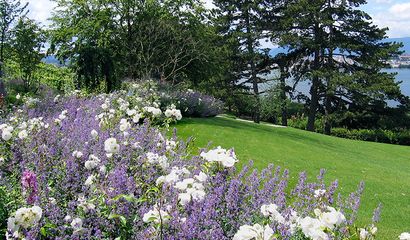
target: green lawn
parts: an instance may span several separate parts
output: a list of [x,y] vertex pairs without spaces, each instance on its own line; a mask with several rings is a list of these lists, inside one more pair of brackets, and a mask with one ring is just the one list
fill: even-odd
[[372,212],[379,202],[383,203],[382,219],[379,225],[379,239],[398,239],[398,235],[404,231],[410,231],[410,147],[349,140],[317,134],[291,128],[277,128],[270,126],[254,124],[226,118],[209,118],[207,119],[185,119],[177,124],[178,134],[181,138],[195,137],[193,152],[211,142],[213,146],[221,146],[225,148],[234,147],[241,164],[247,163],[251,158],[255,163],[255,167],[262,169],[270,163],[289,169],[291,173],[292,180],[296,181],[299,172],[306,170],[311,177],[316,176],[321,168],[327,169],[327,181],[339,179],[340,191],[345,194],[354,191],[361,180],[365,181],[365,190],[360,211],[360,223],[367,223],[367,220],[371,221]]

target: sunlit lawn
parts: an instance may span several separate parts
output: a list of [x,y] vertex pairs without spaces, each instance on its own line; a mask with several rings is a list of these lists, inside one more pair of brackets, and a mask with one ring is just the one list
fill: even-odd
[[209,118],[207,119],[185,119],[177,124],[178,135],[183,138],[194,137],[195,141],[191,150],[195,152],[201,147],[205,146],[211,141],[213,146],[222,146],[226,148],[234,147],[241,164],[246,164],[250,159],[254,160],[254,166],[260,169],[265,167],[270,163],[289,169],[291,173],[292,182],[296,181],[300,171],[307,171],[311,177],[316,176],[321,168],[327,169],[327,181],[339,179],[340,189],[345,196],[356,189],[361,180],[365,181],[365,189],[360,212],[359,222],[363,224],[371,221],[372,213],[380,201],[383,205],[382,218],[378,226],[380,231],[378,239],[396,239],[399,234],[404,231],[410,231],[410,147],[358,141],[337,138],[290,128],[277,128],[270,126],[254,124],[226,118]]

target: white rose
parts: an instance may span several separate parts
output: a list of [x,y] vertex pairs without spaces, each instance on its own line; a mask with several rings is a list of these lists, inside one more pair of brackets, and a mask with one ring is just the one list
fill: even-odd
[[90,175],[86,180],[84,184],[87,186],[89,186],[93,185],[95,180],[96,180],[96,177],[94,175]]
[[239,228],[238,232],[234,235],[233,240],[270,240],[273,238],[273,234],[274,234],[273,230],[267,225],[264,227],[258,224],[256,224],[252,226],[248,225],[244,225]]
[[21,139],[24,139],[28,137],[28,134],[26,130],[23,130],[18,133],[18,137]]
[[104,143],[104,147],[105,151],[109,154],[118,153],[120,148],[119,144],[117,144],[117,140],[114,138],[108,138]]
[[402,240],[410,240],[410,233],[406,232],[404,232],[400,234],[399,239]]
[[82,227],[83,223],[82,219],[78,218],[74,218],[76,219],[73,219],[70,225],[71,225],[71,226],[74,230],[74,232],[78,232],[82,230]]
[[360,240],[366,240],[369,235],[369,232],[366,230],[362,228],[360,228],[359,231],[359,236]]
[[191,200],[191,194],[187,193],[180,193],[179,195],[178,193],[178,198],[182,206],[184,206],[190,202]]
[[91,136],[93,139],[97,139],[98,135],[98,133],[94,128],[91,132]]
[[2,139],[6,141],[10,140],[12,137],[12,136],[11,132],[4,129],[2,132]]
[[199,174],[194,176],[195,179],[201,182],[206,182],[206,181],[208,177],[206,174],[201,171]]

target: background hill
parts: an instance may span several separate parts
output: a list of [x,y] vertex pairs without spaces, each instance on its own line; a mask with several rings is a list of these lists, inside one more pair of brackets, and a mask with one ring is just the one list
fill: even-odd
[[[402,49],[403,50],[405,54],[410,54],[410,37],[406,37],[404,38],[389,38],[384,41],[387,42],[402,42],[404,46]],[[270,51],[270,55],[273,56],[277,55],[279,53],[286,53],[287,51],[287,49],[283,48],[272,48]]]

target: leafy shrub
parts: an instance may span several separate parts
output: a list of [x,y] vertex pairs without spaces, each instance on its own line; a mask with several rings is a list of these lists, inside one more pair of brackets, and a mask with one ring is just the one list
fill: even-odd
[[331,134],[332,135],[338,137],[357,140],[368,141],[395,144],[406,145],[410,145],[410,131],[406,130],[399,131],[383,130],[379,129],[375,130],[369,129],[358,129],[360,130],[355,129],[351,130],[344,128],[333,128]]
[[168,105],[173,104],[179,109],[181,109],[183,116],[190,117],[212,117],[222,113],[223,111],[223,102],[211,96],[207,95],[189,89],[185,91],[179,90],[165,93],[164,91],[161,95],[161,101],[163,105]]
[[[301,114],[297,115],[292,115],[290,119],[288,120],[288,124],[291,128],[292,127],[299,129],[306,130],[308,120],[307,117],[306,118],[304,114]],[[322,118],[318,117],[316,121],[315,122],[315,128],[317,132],[322,133],[323,133],[323,129],[324,123]]]
[[[14,89],[18,92],[22,93],[27,91],[32,92],[36,92],[37,88],[41,85],[45,86],[54,90],[58,92],[70,92],[74,90],[74,74],[71,69],[66,67],[62,67],[56,66],[52,64],[40,63],[36,69],[33,75],[33,86],[31,86],[31,89],[24,89],[24,85],[21,80],[17,80],[18,82],[18,86],[14,86],[13,90]],[[10,85],[16,85],[12,83],[17,79],[20,79],[21,75],[18,65],[13,60],[8,60],[5,64],[6,75],[5,77],[7,81],[11,81]]]
[[54,89],[59,92],[66,93],[73,91],[75,89],[74,82],[75,75],[73,71],[66,67],[60,67],[52,64],[40,63],[39,68],[35,71],[35,76],[41,83],[46,85]]

